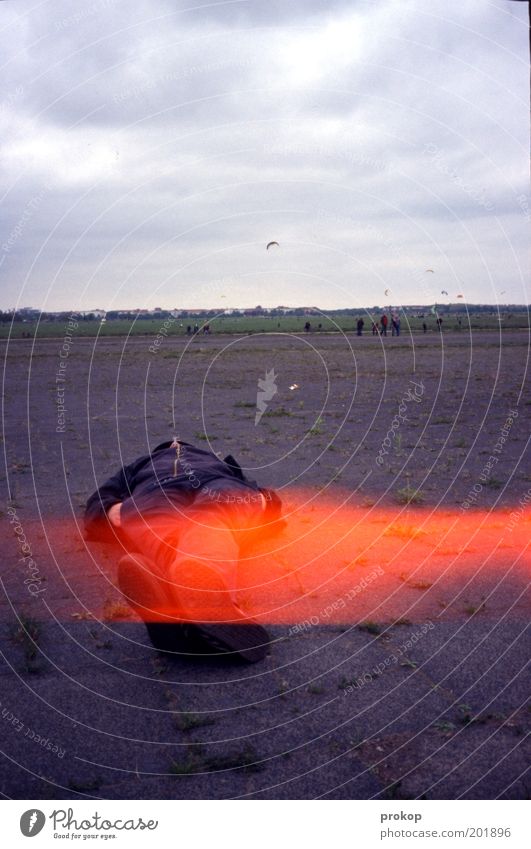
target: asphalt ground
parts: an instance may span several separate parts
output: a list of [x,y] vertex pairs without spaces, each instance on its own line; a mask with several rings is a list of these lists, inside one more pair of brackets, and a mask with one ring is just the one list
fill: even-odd
[[[64,340],[17,340],[4,345],[2,597],[1,601],[0,790],[7,798],[390,798],[529,798],[528,656],[530,495],[528,334],[517,332],[386,338],[275,334],[164,341],[150,352],[151,338],[89,340],[72,337],[65,356]],[[274,639],[268,659],[252,667],[213,657],[162,656],[150,645],[144,628],[124,604],[116,583],[117,549],[83,540],[81,517],[87,496],[121,465],[173,435],[239,459],[248,475],[280,490],[287,526],[277,538],[259,540],[240,562],[240,602],[265,623]],[[276,384],[263,416],[256,423],[258,379]]]

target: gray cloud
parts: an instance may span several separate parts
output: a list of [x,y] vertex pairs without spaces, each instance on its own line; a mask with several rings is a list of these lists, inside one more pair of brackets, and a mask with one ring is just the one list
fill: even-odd
[[[29,304],[49,308],[310,303],[325,307],[383,301],[384,288],[391,288],[396,303],[419,302],[419,275],[426,266],[437,266],[437,280],[427,282],[422,301],[444,288],[464,288],[470,301],[495,301],[502,288],[516,302],[529,300],[522,283],[528,223],[526,219],[528,75],[525,4],[465,0],[455,8],[439,0],[429,5],[388,0],[381,2],[234,2],[187,10],[185,4],[147,0],[130,5],[119,1],[19,3],[0,5],[4,61],[4,97],[0,107],[4,227],[0,256],[4,307]],[[273,237],[282,243],[280,252],[265,254],[265,243]]]

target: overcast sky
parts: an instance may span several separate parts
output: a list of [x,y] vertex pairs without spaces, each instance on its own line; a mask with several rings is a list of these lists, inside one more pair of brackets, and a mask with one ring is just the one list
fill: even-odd
[[[0,239],[1,308],[32,306],[41,309],[267,306],[304,304],[324,307],[443,302],[462,294],[470,302],[528,303],[529,163],[529,84],[527,4],[505,0],[241,0],[200,5],[179,0],[8,0],[0,3],[2,228]],[[270,239],[280,244],[265,251]]]

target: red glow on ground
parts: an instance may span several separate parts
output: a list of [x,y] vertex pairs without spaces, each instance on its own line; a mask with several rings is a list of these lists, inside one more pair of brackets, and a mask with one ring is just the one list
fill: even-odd
[[[529,609],[525,593],[530,573],[529,545],[531,524],[531,511],[505,509],[486,511],[444,507],[437,509],[414,506],[363,506],[334,502],[315,495],[291,492],[285,499],[286,526],[280,535],[271,538],[264,535],[245,552],[239,563],[239,602],[245,611],[265,624],[285,624],[302,631],[313,625],[335,626],[364,622],[418,621],[475,616],[484,618],[528,615]],[[123,552],[108,546],[83,543],[80,525],[46,520],[43,526],[56,563],[48,556],[46,569],[40,559],[40,572],[46,576],[40,587],[47,589],[36,597],[58,618],[117,620],[135,618],[124,603],[116,581],[116,563]],[[204,613],[197,613],[197,619],[217,619],[216,593],[208,592]],[[40,524],[26,523],[27,537],[42,530]]]
[[263,621],[289,623],[343,624],[371,620],[415,619],[468,615],[499,615],[504,610],[521,611],[530,571],[529,549],[531,513],[522,514],[516,523],[511,520],[510,511],[467,511],[445,508],[339,506],[316,499],[311,505],[296,506],[285,534],[276,540],[262,543],[256,557],[246,561],[241,571],[242,595],[250,611]]

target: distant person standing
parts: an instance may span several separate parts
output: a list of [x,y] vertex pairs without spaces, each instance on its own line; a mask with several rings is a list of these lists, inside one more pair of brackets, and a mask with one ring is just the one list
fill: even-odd
[[383,336],[387,336],[387,331],[388,319],[386,314],[384,313],[381,317],[380,321],[381,327],[381,332]]
[[443,319],[440,317],[438,317],[436,321],[438,328],[439,332],[442,332],[442,327]]
[[364,324],[364,320],[360,317],[357,322],[357,335],[360,336],[362,335],[363,331]]
[[199,326],[198,324],[194,324],[193,330],[193,334],[196,335],[199,331]]
[[426,334],[427,332],[427,326],[426,322],[423,322],[422,326],[423,330],[423,333]]
[[373,336],[378,334],[378,327],[376,323],[373,320],[371,330],[372,330],[372,334]]
[[311,325],[309,321],[307,321],[304,326],[304,331],[306,332],[310,332],[311,330]]

